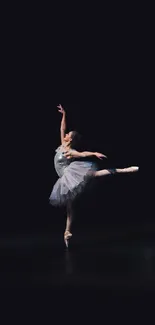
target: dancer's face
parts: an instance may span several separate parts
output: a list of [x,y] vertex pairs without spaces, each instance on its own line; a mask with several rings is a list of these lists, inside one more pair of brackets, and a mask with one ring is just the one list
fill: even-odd
[[72,140],[72,132],[70,132],[66,134],[64,140],[66,142],[71,142]]

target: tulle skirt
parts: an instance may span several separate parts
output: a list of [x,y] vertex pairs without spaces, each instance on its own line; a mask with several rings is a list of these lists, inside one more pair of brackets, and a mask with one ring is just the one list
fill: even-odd
[[92,162],[86,161],[75,161],[70,163],[70,165],[65,168],[63,176],[58,179],[54,186],[51,194],[49,199],[50,203],[51,204],[55,206],[61,206],[66,205],[68,201],[74,201],[83,191],[86,187],[86,186],[94,176],[94,173],[97,169],[96,164]]

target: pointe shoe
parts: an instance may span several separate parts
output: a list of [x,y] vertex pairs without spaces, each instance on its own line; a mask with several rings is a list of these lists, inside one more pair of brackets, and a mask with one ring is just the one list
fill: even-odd
[[139,168],[138,166],[130,166],[132,167],[124,168],[124,172],[125,171],[130,173],[131,172],[136,172],[140,169]]
[[72,234],[68,231],[67,230],[64,234],[64,241],[67,248],[68,248],[69,244],[69,240],[72,236]]

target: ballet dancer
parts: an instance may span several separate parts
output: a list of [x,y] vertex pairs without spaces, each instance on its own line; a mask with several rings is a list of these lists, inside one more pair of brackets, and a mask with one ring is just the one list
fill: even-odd
[[61,145],[56,149],[56,153],[54,159],[55,169],[59,177],[53,188],[49,199],[50,203],[54,206],[61,206],[65,205],[67,208],[67,215],[66,228],[64,234],[64,241],[67,248],[68,248],[70,238],[72,237],[71,229],[73,218],[73,202],[76,198],[85,188],[90,179],[94,177],[100,177],[112,174],[137,172],[140,167],[134,166],[120,169],[120,168],[105,169],[99,170],[96,168],[96,164],[89,159],[87,161],[86,159],[94,156],[99,159],[108,158],[104,154],[97,152],[93,152],[85,151],[81,152],[74,149],[79,141],[80,136],[78,132],[74,131],[70,131],[69,133],[66,133],[66,113],[64,109],[60,103],[57,107],[62,116],[60,132],[61,138]]

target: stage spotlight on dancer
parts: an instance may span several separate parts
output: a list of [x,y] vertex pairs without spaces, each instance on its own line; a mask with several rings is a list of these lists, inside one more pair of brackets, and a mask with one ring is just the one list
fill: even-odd
[[86,151],[80,152],[75,149],[79,141],[80,137],[79,133],[76,131],[71,131],[68,133],[66,133],[66,113],[63,107],[59,103],[58,110],[62,115],[62,118],[60,131],[61,139],[61,144],[56,150],[54,161],[55,169],[59,177],[52,190],[49,200],[52,205],[57,206],[61,206],[65,205],[67,209],[67,215],[66,228],[64,234],[64,241],[67,248],[70,240],[72,236],[71,229],[73,218],[73,202],[82,191],[86,189],[86,185],[92,178],[96,177],[100,177],[112,174],[137,172],[139,169],[139,167],[135,166],[123,168],[116,168],[97,170],[96,164],[89,158],[94,156],[100,159],[108,158],[103,153]]

